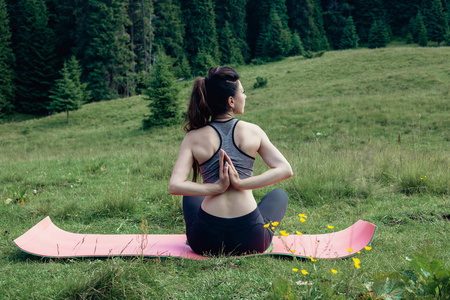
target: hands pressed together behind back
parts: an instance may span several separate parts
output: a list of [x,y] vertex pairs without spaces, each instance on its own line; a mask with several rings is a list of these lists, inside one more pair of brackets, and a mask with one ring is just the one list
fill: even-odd
[[234,166],[230,157],[226,153],[222,148],[219,155],[219,180],[214,184],[219,184],[224,193],[228,189],[230,185],[236,189],[240,189],[241,180],[237,171]]

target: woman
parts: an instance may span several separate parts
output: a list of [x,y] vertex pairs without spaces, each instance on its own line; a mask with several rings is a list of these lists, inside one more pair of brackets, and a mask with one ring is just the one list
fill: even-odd
[[[174,195],[183,195],[183,211],[185,219],[187,239],[193,251],[199,254],[240,254],[265,251],[270,245],[274,233],[263,225],[271,222],[280,222],[286,212],[288,197],[284,191],[277,189],[270,192],[257,204],[253,196],[252,190],[273,184],[292,176],[292,170],[288,162],[269,140],[266,134],[256,125],[235,119],[234,115],[244,113],[246,96],[237,72],[230,67],[218,67],[210,69],[206,78],[197,78],[194,84],[187,115],[186,134],[181,146],[180,152],[169,183],[169,192]],[[253,176],[253,163],[257,152],[270,169],[259,175]],[[204,180],[202,184],[196,182],[199,172]],[[193,181],[188,180],[193,167]]]

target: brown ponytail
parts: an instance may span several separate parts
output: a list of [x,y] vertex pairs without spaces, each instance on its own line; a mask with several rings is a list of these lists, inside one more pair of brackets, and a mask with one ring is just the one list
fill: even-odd
[[[227,111],[228,107],[228,99],[230,96],[235,97],[238,86],[239,75],[232,67],[216,67],[210,69],[207,76],[204,78],[197,78],[196,77],[191,95],[184,128],[186,132],[206,126],[216,116]],[[193,181],[196,182],[199,172],[199,163],[194,159],[193,168]]]
[[195,78],[194,84],[186,117],[186,123],[184,127],[185,131],[188,132],[191,130],[200,128],[207,125],[211,116],[210,110],[206,101],[207,95],[206,89],[205,78]]

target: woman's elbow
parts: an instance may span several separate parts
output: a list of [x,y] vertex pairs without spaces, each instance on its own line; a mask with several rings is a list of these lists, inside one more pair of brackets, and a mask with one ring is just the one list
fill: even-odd
[[169,189],[168,187],[169,194],[174,195],[180,195],[180,193],[177,185],[171,182],[169,184]]
[[285,167],[285,173],[286,179],[287,179],[293,176],[293,172],[292,168],[288,162],[287,165]]

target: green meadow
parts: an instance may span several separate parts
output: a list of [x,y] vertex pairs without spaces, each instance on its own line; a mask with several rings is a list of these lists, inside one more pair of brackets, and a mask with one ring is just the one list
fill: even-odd
[[[357,255],[361,262],[358,270],[351,259],[321,260],[316,261],[264,256],[251,258],[219,257],[202,262],[170,258],[44,259],[23,253],[14,246],[12,241],[48,215],[59,228],[70,232],[109,234],[167,234],[185,232],[180,197],[168,195],[168,181],[184,135],[182,124],[142,131],[141,124],[149,103],[144,96],[87,104],[78,111],[70,113],[71,124],[67,126],[65,113],[36,119],[15,115],[0,126],[0,299],[376,299],[389,299],[389,295],[409,299],[421,299],[427,296],[448,300],[448,282],[441,277],[449,273],[450,163],[450,48],[391,47],[373,50],[365,49],[327,52],[320,58],[291,57],[279,62],[238,68],[247,97],[245,114],[237,118],[259,125],[290,162],[294,171],[293,177],[281,183],[254,191],[257,200],[273,188],[282,188],[289,194],[290,202],[286,216],[278,228],[294,235],[297,230],[307,234],[327,233],[343,229],[362,219],[378,226],[371,250]],[[192,81],[177,83],[181,86],[180,103],[186,109]],[[264,88],[253,88],[257,76],[267,78],[269,83]],[[255,174],[267,169],[261,159],[256,159]],[[305,214],[308,221],[301,223],[297,214]]]

